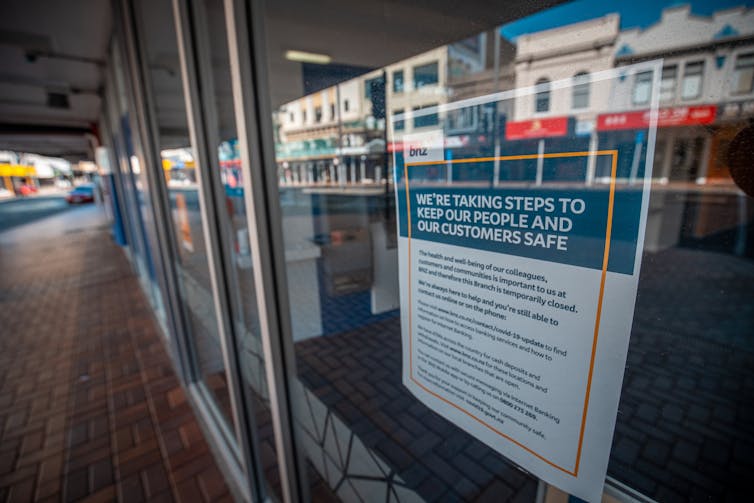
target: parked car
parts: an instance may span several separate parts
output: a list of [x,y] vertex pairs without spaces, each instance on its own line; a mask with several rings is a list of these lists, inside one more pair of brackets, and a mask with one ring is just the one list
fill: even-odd
[[67,194],[66,201],[70,204],[94,202],[94,185],[82,185],[75,188]]

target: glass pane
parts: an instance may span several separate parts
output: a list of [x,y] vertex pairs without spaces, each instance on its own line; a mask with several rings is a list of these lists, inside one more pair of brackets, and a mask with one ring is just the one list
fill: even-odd
[[235,427],[227,385],[227,378],[213,296],[204,224],[201,216],[202,208],[199,195],[198,176],[188,129],[188,122],[181,76],[172,4],[169,0],[151,1],[141,0],[137,3],[140,30],[148,61],[148,80],[155,107],[158,145],[162,158],[161,175],[167,187],[172,223],[172,247],[177,253],[174,267],[176,273],[189,344],[200,383],[211,395],[228,431],[234,431]]
[[[610,328],[631,334],[614,435],[601,445],[610,449],[608,477],[658,501],[746,499],[746,475],[754,466],[751,411],[754,358],[748,334],[754,323],[753,209],[751,199],[734,181],[753,110],[742,102],[730,103],[722,87],[696,105],[650,109],[671,86],[660,87],[662,58],[677,57],[679,66],[715,55],[728,17],[750,15],[746,10],[713,12],[719,7],[707,5],[703,19],[688,8],[660,4],[648,10],[640,29],[623,26],[637,8],[630,1],[587,10],[582,2],[569,2],[530,18],[513,19],[509,8],[467,5],[449,21],[443,3],[421,9],[420,17],[403,1],[375,11],[360,4],[340,3],[337,20],[304,3],[290,2],[283,8],[271,2],[265,6],[269,89],[273,107],[277,165],[264,167],[278,174],[290,304],[295,362],[291,382],[297,454],[306,461],[306,478],[313,499],[409,501],[484,500],[535,501],[537,479],[498,453],[494,442],[483,442],[415,398],[401,381],[407,365],[416,363],[406,355],[401,323],[409,314],[400,307],[399,242],[396,200],[408,194],[408,182],[425,189],[482,192],[565,190],[600,198],[614,182],[618,199],[634,201],[645,172],[650,193],[637,294],[619,297],[624,304],[637,304],[632,316]],[[330,128],[279,122],[284,115],[332,95],[349,96],[351,111]],[[284,48],[324,53],[339,65],[363,66],[363,75],[344,81],[337,67],[321,66],[322,86],[312,90],[300,65],[284,59]],[[409,134],[439,131],[438,159],[405,176],[405,159],[413,147]],[[471,327],[489,313],[458,322],[460,339],[470,355],[482,346]],[[574,112],[574,75],[588,67],[590,101]],[[551,411],[565,401],[554,394],[531,409],[541,423],[556,422]],[[532,387],[532,377],[512,368],[492,372],[509,386]],[[438,326],[456,318],[457,310],[446,306],[422,315]],[[383,76],[403,71],[409,84],[400,92],[379,83]],[[509,400],[499,410],[521,422],[528,406]],[[616,231],[626,233],[621,245],[629,246],[639,226],[623,221]],[[621,152],[614,173],[598,153],[602,149]],[[732,64],[716,67],[718,81],[731,81]],[[445,366],[435,381],[438,389],[457,370]],[[435,85],[418,85],[435,61]],[[490,395],[474,405],[488,411],[500,401]],[[573,383],[578,377],[564,373],[556,385]],[[458,226],[442,228],[445,236],[466,231]],[[498,321],[489,325],[506,331],[512,324]],[[494,358],[507,359],[514,350],[500,350]],[[427,342],[426,360],[439,357]],[[468,264],[472,252],[452,257]],[[537,3],[525,2],[523,10],[537,11]],[[552,85],[534,92],[532,86],[545,81]],[[616,350],[616,366],[622,371],[622,356]],[[453,245],[438,250],[451,256]],[[563,434],[558,442],[578,436]]]
[[139,160],[143,155],[138,135],[133,134],[132,126],[132,107],[129,96],[126,91],[127,68],[117,62],[122,60],[121,46],[114,43],[112,55],[116,62],[113,66],[114,77],[113,82],[113,91],[117,102],[113,110],[116,120],[112,129],[117,138],[115,153],[118,159],[122,182],[125,193],[124,201],[127,211],[127,219],[131,241],[129,248],[133,253],[132,257],[136,263],[142,285],[157,315],[157,319],[166,333],[166,318],[160,282],[161,275],[158,244],[146,174]]

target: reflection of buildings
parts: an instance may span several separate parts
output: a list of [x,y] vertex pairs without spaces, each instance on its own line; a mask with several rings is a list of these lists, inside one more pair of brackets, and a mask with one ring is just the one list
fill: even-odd
[[312,184],[318,183],[339,184],[369,180],[379,181],[375,168],[377,163],[384,163],[384,120],[375,117],[371,95],[384,91],[382,72],[373,72],[362,77],[345,82],[304,97],[283,106],[277,113],[278,130],[277,159],[281,167],[281,183]]
[[[537,152],[565,150],[596,150],[598,142],[595,126],[597,114],[609,108],[609,82],[591,82],[591,73],[612,69],[614,48],[619,29],[619,17],[613,14],[600,18],[522,36],[517,39],[516,68],[516,88],[536,86],[537,92],[515,100],[513,121],[507,124],[505,138],[512,141],[520,141],[522,149]],[[591,184],[595,176],[595,165],[591,158],[585,176],[586,182]],[[552,82],[570,80],[572,85],[553,87]],[[537,181],[542,179],[538,169]]]
[[[588,134],[594,129],[595,112],[603,111],[608,108],[608,96],[601,87],[596,94],[590,85],[590,73],[611,69],[613,65],[613,50],[619,27],[619,17],[613,14],[604,17],[519,37],[517,41],[516,68],[516,88],[535,86],[540,86],[541,91],[529,99],[516,99],[514,121],[536,118],[563,118],[574,117],[580,124],[579,131]],[[550,89],[551,81],[573,79],[573,86]]]
[[[659,106],[653,168],[654,189],[647,228],[646,249],[659,250],[685,241],[696,246],[711,236],[732,231],[743,216],[730,211],[731,197],[736,198],[726,163],[728,144],[754,114],[754,11],[741,8],[717,12],[711,17],[692,16],[688,5],[665,9],[661,19],[649,28],[619,31],[619,18],[615,15],[519,37],[517,41],[516,87],[539,86],[536,93],[516,99],[514,122],[508,122],[505,135],[507,140],[537,140],[540,151],[557,149],[580,150],[585,148],[584,135],[590,138],[588,149],[605,148],[618,144],[636,144],[636,150],[649,148],[645,132],[649,125],[652,94],[659,91]],[[661,75],[653,76],[651,71],[620,75],[606,85],[589,78],[591,72],[662,59]],[[571,83],[559,89],[549,84],[559,79],[570,79]],[[586,183],[601,179],[588,169]],[[731,241],[736,242],[744,238],[732,236]],[[652,90],[657,81],[660,89]]]
[[[688,5],[664,10],[660,22],[642,31],[635,29],[622,31],[616,43],[616,66],[663,57],[663,67],[660,77],[658,127],[652,178],[670,186],[668,191],[655,190],[651,203],[647,234],[647,249],[662,249],[681,242],[701,247],[711,237],[725,235],[733,248],[741,253],[746,228],[739,225],[751,210],[735,202],[736,197],[727,166],[727,147],[730,141],[754,114],[754,11],[741,8],[717,12],[712,17],[699,17],[691,15]],[[613,134],[629,133],[648,120],[646,113],[651,86],[649,74],[638,74],[616,82],[612,109],[620,112],[599,117],[598,130]],[[681,193],[672,189],[678,185],[689,191]],[[731,211],[731,207],[739,207],[739,212]]]
[[[754,74],[754,11],[741,8],[721,11],[708,18],[692,16],[687,5],[664,10],[661,21],[646,30],[631,29],[621,32],[616,45],[616,65],[664,57],[660,86],[660,111],[656,154],[655,177],[665,181],[726,182],[729,178],[724,159],[727,144],[748,116],[754,115],[754,97],[752,85]],[[605,125],[606,129],[628,129],[636,118],[634,111],[648,108],[648,76],[638,74],[635,79],[619,82],[616,87],[624,87],[626,91],[615,93],[620,99],[613,103],[613,109],[629,112],[616,118],[617,124]]]

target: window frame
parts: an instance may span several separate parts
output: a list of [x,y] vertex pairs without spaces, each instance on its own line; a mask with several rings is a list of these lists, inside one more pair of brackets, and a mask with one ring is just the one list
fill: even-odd
[[[703,95],[705,60],[696,60],[694,61],[686,62],[684,66],[684,71],[681,83],[681,88],[680,92],[682,100],[686,101],[693,100],[700,98]],[[692,78],[694,77],[698,77],[699,81],[695,95],[685,95],[687,78]],[[694,73],[689,73],[689,67],[698,68],[698,73],[695,69]]]
[[541,77],[535,82],[534,105],[534,113],[537,114],[546,113],[550,112],[551,106],[551,80],[546,77]]
[[[412,70],[412,74],[413,90],[418,90],[422,88],[427,87],[435,86],[439,85],[439,61],[435,60],[434,61],[427,63],[417,65],[413,66]],[[422,70],[432,67],[436,68],[435,69],[434,74],[434,80],[425,82],[423,81],[417,81],[417,75],[423,75]]]

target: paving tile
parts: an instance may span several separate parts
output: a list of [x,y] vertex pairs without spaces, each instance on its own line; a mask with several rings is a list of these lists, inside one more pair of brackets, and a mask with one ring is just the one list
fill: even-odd
[[[182,467],[181,480],[203,481],[192,496],[201,498],[205,494],[221,497],[228,492],[222,474],[217,468],[178,381],[143,293],[122,251],[112,243],[105,231],[94,229],[56,242],[54,255],[44,241],[28,243],[21,253],[0,251],[0,299],[13,298],[15,303],[0,308],[0,325],[19,336],[12,339],[0,338],[0,501],[83,501],[91,503],[110,501],[142,501],[171,502],[178,499],[175,471]],[[35,317],[22,323],[13,312],[33,310]],[[192,449],[187,449],[179,431],[183,429]],[[158,416],[154,411],[160,403],[169,407]],[[176,459],[184,463],[175,465],[172,455],[186,452]]]

